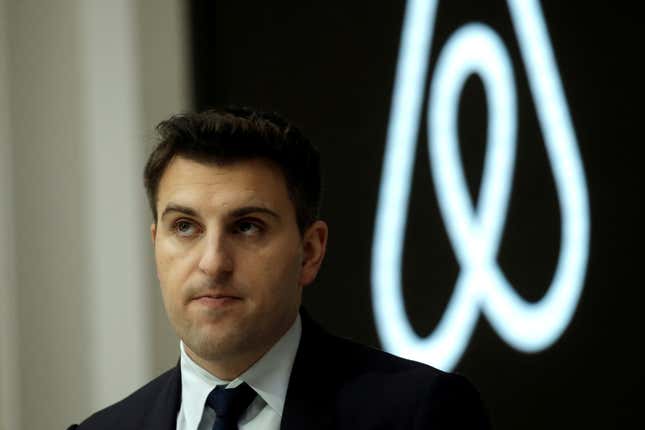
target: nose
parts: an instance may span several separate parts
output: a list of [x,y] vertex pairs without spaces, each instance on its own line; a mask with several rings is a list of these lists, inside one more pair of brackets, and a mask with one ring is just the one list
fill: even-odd
[[210,277],[215,278],[220,278],[229,275],[233,270],[233,258],[231,246],[226,239],[225,235],[218,233],[213,233],[207,237],[204,243],[201,257],[199,263],[199,270]]

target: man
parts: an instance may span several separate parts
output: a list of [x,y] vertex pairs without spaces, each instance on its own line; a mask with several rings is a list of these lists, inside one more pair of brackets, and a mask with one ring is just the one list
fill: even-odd
[[120,429],[244,429],[481,429],[489,427],[477,392],[465,379],[327,334],[301,310],[302,288],[314,281],[325,255],[328,227],[318,216],[321,183],[318,152],[297,129],[274,114],[231,109],[176,116],[159,124],[160,141],[146,164],[144,180],[153,215],[151,233],[161,290],[167,314],[180,339],[180,363],[122,401],[99,412],[80,424],[79,430]]

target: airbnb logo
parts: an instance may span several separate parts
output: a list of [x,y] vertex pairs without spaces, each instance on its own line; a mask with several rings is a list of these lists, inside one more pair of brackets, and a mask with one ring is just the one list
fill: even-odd
[[[561,246],[557,266],[548,291],[538,303],[527,303],[514,291],[496,262],[512,188],[517,137],[517,101],[512,62],[503,42],[492,28],[480,23],[467,24],[455,31],[439,52],[428,96],[428,141],[432,176],[443,220],[461,269],[453,294],[437,327],[427,338],[420,338],[413,330],[406,315],[401,286],[401,263],[414,156],[425,95],[420,92],[426,80],[437,0],[409,0],[403,28],[381,183],[372,256],[373,303],[378,333],[385,348],[393,353],[449,370],[456,365],[468,343],[480,313],[485,315],[502,338],[516,349],[527,352],[541,351],[557,340],[571,320],[582,290],[588,255],[589,233],[588,195],[575,135],[540,6],[538,0],[508,0],[509,7],[554,179],[561,211]],[[467,78],[474,74],[481,78],[486,93],[488,116],[487,146],[478,202],[473,202],[468,192],[459,153],[457,117],[459,97]]]

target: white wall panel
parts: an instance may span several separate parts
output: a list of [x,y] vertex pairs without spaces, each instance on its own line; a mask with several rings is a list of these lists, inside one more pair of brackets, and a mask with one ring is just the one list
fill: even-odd
[[121,398],[177,359],[177,341],[165,320],[154,275],[148,231],[150,219],[140,176],[155,122],[186,107],[186,87],[183,2],[179,0],[141,1],[60,0],[55,2],[0,0],[0,244],[0,424],[3,429],[62,428]]

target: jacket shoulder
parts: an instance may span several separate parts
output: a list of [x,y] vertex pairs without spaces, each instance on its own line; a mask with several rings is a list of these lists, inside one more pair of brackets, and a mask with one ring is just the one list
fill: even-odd
[[[399,357],[383,351],[342,338],[331,336],[327,339],[327,349],[336,352],[332,372],[342,382],[338,388],[338,402],[341,410],[340,415],[346,417],[365,416],[364,420],[372,424],[389,423],[392,428],[398,428],[396,423],[402,424],[406,428],[453,428],[490,429],[489,419],[479,393],[472,383],[462,375],[446,372],[426,364]],[[356,419],[350,419],[353,426],[357,425]]]
[[[176,367],[162,374],[120,401],[93,414],[77,427],[73,426],[69,429],[87,430],[120,429],[124,430],[145,428],[144,423],[148,422],[156,409],[171,404],[179,405],[180,387],[180,369]],[[173,413],[176,417],[176,407]]]

